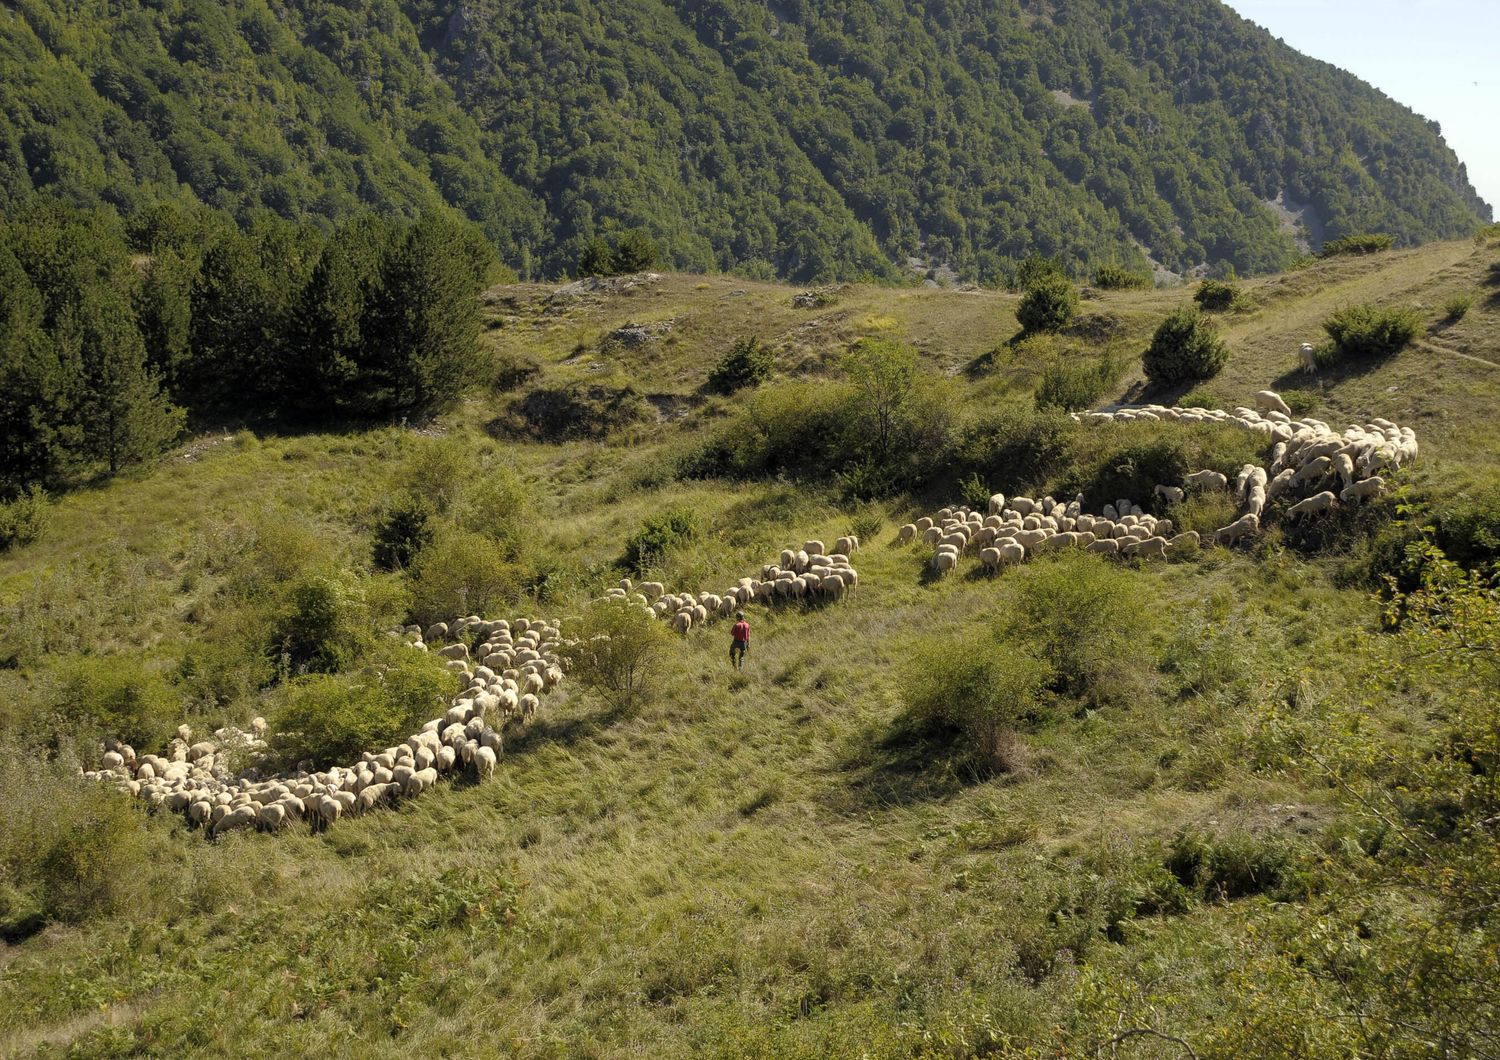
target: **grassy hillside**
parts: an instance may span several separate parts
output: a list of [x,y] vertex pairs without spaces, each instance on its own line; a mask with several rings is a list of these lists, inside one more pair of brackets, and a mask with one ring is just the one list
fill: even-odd
[[[1357,915],[1345,889],[1376,851],[1328,734],[1363,729],[1373,758],[1394,759],[1431,739],[1466,688],[1452,673],[1385,681],[1396,639],[1383,634],[1368,569],[1385,527],[1353,525],[1319,549],[1276,528],[1249,550],[1209,549],[1193,560],[1156,565],[1045,558],[989,579],[970,569],[933,582],[920,552],[893,547],[896,526],[957,496],[939,468],[911,493],[859,501],[836,474],[705,475],[702,450],[724,428],[753,431],[770,398],[800,384],[839,386],[838,355],[860,337],[911,341],[956,418],[1025,415],[1042,364],[1115,352],[1133,357],[1114,397],[1141,391],[1137,354],[1190,288],[1090,294],[1078,334],[1014,344],[1016,297],[992,292],[843,286],[803,309],[786,286],[676,274],[573,285],[497,287],[483,296],[497,383],[431,429],[258,438],[248,433],[197,438],[154,467],[60,499],[43,538],[0,555],[0,720],[7,735],[0,777],[12,823],[0,848],[0,1053],[7,1055],[202,1055],[339,1052],[546,1056],[952,1056],[1091,1053],[1107,1044],[1117,1055],[1204,1056],[1373,1054],[1430,1055],[1392,1028],[1391,998],[1444,996],[1485,1031],[1496,979],[1471,975],[1467,995],[1434,972],[1404,992],[1379,963],[1406,946],[1427,898],[1395,886]],[[401,619],[418,577],[369,571],[371,535],[395,495],[454,489],[459,523],[476,487],[518,475],[529,508],[502,612],[567,615],[616,578],[626,537],[664,508],[691,508],[705,529],[656,568],[673,587],[714,589],[756,569],[786,544],[880,521],[855,558],[861,583],[846,600],[822,608],[751,609],[756,641],[743,676],[728,670],[722,627],[681,637],[641,705],[618,712],[566,682],[508,750],[493,783],[454,786],[314,835],[236,833],[210,844],[176,818],[57,781],[22,780],[27,742],[88,739],[67,680],[96,656],[156,674],[172,711],[202,728],[274,711],[285,689],[233,654],[284,586],[320,569],[360,570],[372,624]],[[1265,386],[1307,391],[1315,414],[1335,425],[1381,415],[1417,428],[1423,457],[1400,481],[1431,519],[1500,483],[1497,247],[1464,242],[1321,263],[1245,285],[1250,308],[1220,317],[1233,359],[1203,390],[1237,405]],[[962,736],[918,724],[906,710],[908,680],[941,641],[976,638],[1039,616],[1081,590],[1115,602],[1119,628],[1089,633],[1118,652],[1087,693],[1055,692],[1018,723],[1004,770],[975,761]],[[1416,345],[1362,372],[1293,373],[1297,349],[1334,307],[1363,300],[1416,303],[1430,327]],[[59,877],[82,904],[27,927],[17,837],[49,836],[50,798],[93,840]],[[777,381],[731,397],[707,392],[708,373],[736,339],[753,334],[777,350]],[[1039,488],[1086,472],[1155,437],[1131,424],[1074,437],[1071,464],[989,488]],[[1462,952],[1452,968],[1494,970],[1493,954]],[[1446,301],[1473,295],[1463,319],[1441,324]],[[1435,1004],[1426,1017],[1452,1031],[1459,1017]]]

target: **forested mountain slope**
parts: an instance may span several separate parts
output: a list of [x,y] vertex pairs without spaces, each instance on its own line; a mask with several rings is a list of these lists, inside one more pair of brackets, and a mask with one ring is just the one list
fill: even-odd
[[195,197],[247,219],[260,208],[289,217],[342,218],[363,204],[408,214],[444,199],[478,221],[522,274],[568,270],[586,239],[614,228],[645,227],[677,267],[808,277],[890,274],[908,256],[989,280],[1029,252],[1059,253],[1076,265],[1154,261],[1179,272],[1204,262],[1263,272],[1286,266],[1297,250],[1266,201],[1307,204],[1328,238],[1378,228],[1408,242],[1463,235],[1489,214],[1436,127],[1348,74],[1295,53],[1214,0],[956,0],[829,2],[590,0],[537,3],[434,0],[243,0],[49,4],[20,0],[0,14],[0,203],[40,190],[89,206],[104,198],[126,214],[160,198]]

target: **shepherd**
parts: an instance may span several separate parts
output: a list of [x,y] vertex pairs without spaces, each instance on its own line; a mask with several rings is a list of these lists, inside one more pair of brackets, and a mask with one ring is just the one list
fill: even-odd
[[750,628],[743,611],[736,611],[736,621],[731,629],[731,643],[729,651],[730,660],[733,667],[742,670],[744,657],[748,651],[750,635]]

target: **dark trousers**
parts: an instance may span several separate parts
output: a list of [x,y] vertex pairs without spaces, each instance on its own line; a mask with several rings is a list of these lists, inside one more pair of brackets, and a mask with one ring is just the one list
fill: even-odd
[[729,650],[730,661],[737,669],[742,667],[743,659],[748,650],[748,642],[733,640]]

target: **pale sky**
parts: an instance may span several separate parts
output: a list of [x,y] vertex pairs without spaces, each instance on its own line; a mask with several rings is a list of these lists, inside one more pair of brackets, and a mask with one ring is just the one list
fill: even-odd
[[1500,0],[1225,0],[1233,9],[1298,51],[1345,69],[1423,116],[1438,122],[1447,143],[1467,166],[1469,179],[1482,198],[1500,213]]

